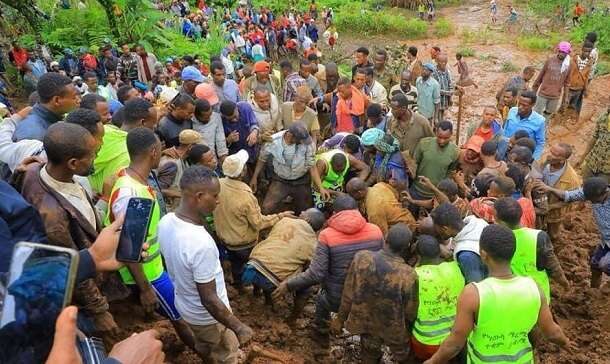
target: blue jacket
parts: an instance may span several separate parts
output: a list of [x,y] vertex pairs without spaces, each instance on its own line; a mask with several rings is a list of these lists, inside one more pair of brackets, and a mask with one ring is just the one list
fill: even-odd
[[43,141],[44,137],[49,126],[63,119],[63,116],[58,115],[49,110],[38,102],[27,117],[17,125],[13,138],[16,141],[27,139],[35,139]]
[[508,114],[507,119],[504,125],[504,135],[507,139],[511,137],[519,130],[524,130],[528,133],[529,137],[534,140],[536,144],[533,156],[535,160],[539,160],[543,152],[545,143],[545,134],[546,130],[545,125],[545,119],[543,116],[532,110],[529,116],[522,118],[518,113],[518,107],[512,107]]

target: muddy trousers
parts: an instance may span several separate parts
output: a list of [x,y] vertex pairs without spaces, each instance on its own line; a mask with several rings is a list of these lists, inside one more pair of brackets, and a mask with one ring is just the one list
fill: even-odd
[[274,177],[270,185],[262,205],[262,213],[266,215],[271,214],[278,213],[282,211],[283,202],[286,197],[290,196],[293,200],[294,212],[297,216],[303,211],[311,207],[312,205],[312,196],[311,181],[308,173],[306,175],[296,180],[285,180],[278,177]]
[[382,356],[382,345],[388,345],[396,363],[403,364],[409,363],[409,344],[395,344],[385,343],[383,339],[369,334],[360,334],[361,358],[361,364],[375,364],[379,363]]
[[233,284],[238,287],[242,287],[242,274],[245,266],[249,259],[250,254],[253,248],[247,248],[238,250],[227,249],[227,257],[231,265],[231,271],[233,280]]
[[338,312],[341,300],[341,298],[330,295],[323,288],[318,294],[315,299],[314,328],[316,335],[315,340],[322,344],[329,345],[329,333],[331,312]]

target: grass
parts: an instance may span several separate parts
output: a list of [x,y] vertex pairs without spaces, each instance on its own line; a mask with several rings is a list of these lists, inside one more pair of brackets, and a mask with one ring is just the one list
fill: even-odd
[[560,40],[561,36],[557,34],[552,34],[548,36],[528,35],[522,35],[518,37],[516,42],[518,47],[532,51],[545,51],[552,50]]
[[597,77],[606,75],[610,74],[610,62],[604,61],[600,61],[597,65],[596,72],[595,76]]
[[470,28],[466,28],[461,31],[460,36],[464,44],[483,44],[487,45],[496,43],[503,40],[498,33],[491,30],[487,27],[475,30]]
[[508,73],[516,72],[520,69],[510,61],[504,61],[501,66],[501,72]]
[[448,20],[444,18],[440,18],[435,22],[434,29],[434,35],[439,38],[442,38],[447,37],[453,34],[454,32],[454,27],[452,23]]
[[335,23],[339,32],[348,32],[357,34],[370,35],[395,34],[404,38],[413,39],[425,37],[428,29],[427,23],[421,20],[413,18],[409,19],[405,19],[402,15],[393,14],[388,11],[375,12],[363,11],[349,11],[347,12],[337,12],[336,16]]
[[457,49],[457,53],[459,53],[464,57],[473,57],[475,56],[475,52],[474,49],[471,48],[466,46],[461,46]]

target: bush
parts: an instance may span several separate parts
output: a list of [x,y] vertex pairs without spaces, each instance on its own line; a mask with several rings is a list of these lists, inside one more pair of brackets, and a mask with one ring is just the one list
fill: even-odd
[[555,34],[552,34],[548,36],[522,35],[517,38],[517,43],[518,47],[534,51],[543,51],[552,50],[558,43],[561,39],[559,35]]
[[576,44],[582,44],[587,33],[594,31],[597,32],[598,37],[596,45],[600,53],[610,55],[610,18],[599,13],[581,18],[582,22],[578,27],[572,29],[570,33],[570,40]]
[[474,57],[475,55],[475,50],[469,47],[460,47],[457,49],[457,53],[459,53],[464,57]]
[[520,69],[510,61],[504,61],[501,66],[501,72],[508,73],[516,72]]
[[595,75],[596,77],[610,74],[610,62],[600,61],[602,62],[598,62]]
[[385,11],[380,12],[360,11],[346,11],[344,12],[337,12],[335,18],[335,23],[339,31],[357,33],[361,33],[365,35],[386,34],[393,33],[402,37],[413,39],[414,38],[421,38],[425,36],[427,32],[427,23],[421,20],[412,18],[407,20],[401,15],[392,14]]
[[440,18],[435,22],[435,26],[434,33],[436,37],[441,38],[447,37],[453,34],[454,30],[453,24],[448,20],[444,18]]

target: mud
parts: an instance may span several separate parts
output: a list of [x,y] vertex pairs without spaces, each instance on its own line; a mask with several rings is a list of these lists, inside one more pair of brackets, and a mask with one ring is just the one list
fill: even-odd
[[[537,362],[544,364],[610,364],[610,315],[610,302],[607,298],[610,293],[610,284],[606,280],[599,291],[589,288],[590,271],[588,263],[590,254],[599,241],[599,235],[589,206],[583,205],[564,217],[564,227],[559,240],[554,242],[556,251],[572,287],[566,291],[553,284],[552,311],[557,321],[577,348],[574,352],[567,352],[548,342],[543,342],[535,347]],[[487,1],[472,1],[458,7],[442,9],[440,13],[456,25],[455,34],[448,38],[411,41],[405,43],[418,46],[422,59],[429,59],[429,49],[437,44],[450,54],[450,66],[455,62],[453,56],[458,49],[467,46],[475,51],[475,56],[466,58],[472,77],[479,85],[478,89],[468,88],[462,103],[462,133],[467,121],[478,119],[484,105],[496,105],[495,93],[508,78],[527,65],[541,65],[549,54],[524,51],[515,47],[510,35],[490,31],[487,39],[466,43],[462,34],[468,27],[474,32],[488,32],[489,15]],[[317,347],[309,338],[313,309],[311,301],[293,331],[282,319],[288,315],[287,307],[280,307],[276,314],[264,305],[262,297],[238,296],[236,291],[229,287],[231,306],[238,317],[255,330],[254,342],[243,349],[243,360],[254,344],[279,356],[282,361],[256,357],[251,363],[276,363],[297,364],[322,362],[314,357]],[[593,120],[610,105],[610,76],[594,79],[579,119],[570,113],[558,115],[548,122],[547,145],[560,140],[574,146],[573,162],[579,161],[593,130]],[[126,333],[140,331],[153,327],[161,331],[168,362],[184,364],[199,363],[199,359],[177,339],[170,324],[166,320],[144,318],[137,306],[131,303],[114,303],[112,308],[117,320]],[[391,46],[403,41],[395,36],[370,38],[364,43],[357,35],[340,34],[338,45],[340,54],[349,54],[360,45]],[[356,363],[358,357],[356,341],[352,338],[336,340],[333,345],[332,363]],[[448,116],[455,122],[459,108],[454,104]],[[516,68],[516,72],[503,72],[509,62]],[[452,67],[453,74],[457,77],[457,70]]]

